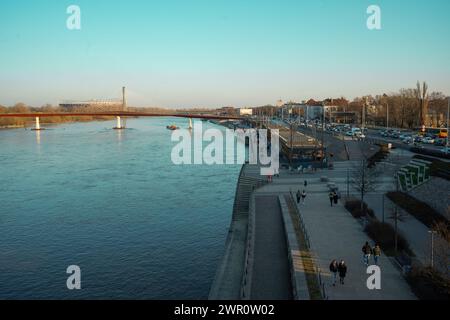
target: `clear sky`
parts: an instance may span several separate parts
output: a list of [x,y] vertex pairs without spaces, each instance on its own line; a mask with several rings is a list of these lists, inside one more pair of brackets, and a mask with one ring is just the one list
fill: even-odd
[[[299,101],[311,97],[318,99],[342,95],[348,98],[366,94],[388,93],[404,87],[414,87],[417,80],[427,80],[431,90],[450,94],[450,0],[170,0],[0,0],[0,104],[11,105],[20,101],[36,106],[68,99],[114,98],[120,96],[121,86],[127,86],[129,93],[129,104],[137,106],[188,107],[218,107],[228,105],[240,106],[272,104],[278,99]],[[382,30],[371,31],[366,28],[366,8],[372,4],[380,5],[382,12]],[[81,31],[71,31],[66,28],[67,8],[71,3],[81,7]]]

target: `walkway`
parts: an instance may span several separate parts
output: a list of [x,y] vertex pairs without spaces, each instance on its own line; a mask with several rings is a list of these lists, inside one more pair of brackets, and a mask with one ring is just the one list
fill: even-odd
[[277,196],[256,196],[255,200],[256,204],[255,231],[255,245],[251,292],[251,300],[287,300],[292,299],[292,292],[290,278],[290,271],[288,262],[286,241],[281,212],[279,205]]
[[[342,204],[331,207],[328,198],[328,190],[326,184],[317,181],[309,184],[306,204],[299,205],[310,239],[312,251],[316,254],[317,263],[325,273],[324,277],[328,283],[327,292],[329,299],[337,300],[378,299],[386,300],[391,299],[409,300],[415,298],[401,273],[390,261],[387,257],[382,256],[380,261],[381,271],[382,290],[369,290],[366,285],[367,277],[366,268],[363,263],[361,249],[364,243],[370,240],[364,232],[360,223],[349,214]],[[331,286],[331,276],[328,271],[331,259],[344,259],[349,267],[345,285]]]

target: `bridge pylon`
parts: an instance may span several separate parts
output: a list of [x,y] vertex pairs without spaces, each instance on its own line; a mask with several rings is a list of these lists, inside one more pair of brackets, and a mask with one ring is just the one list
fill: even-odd
[[122,117],[118,116],[115,118],[117,119],[117,123],[116,127],[112,128],[115,130],[121,130],[125,129],[125,126],[122,125],[121,118]]
[[35,117],[35,128],[31,129],[33,131],[41,131],[46,129],[42,128],[41,129],[40,123],[40,119],[39,117]]

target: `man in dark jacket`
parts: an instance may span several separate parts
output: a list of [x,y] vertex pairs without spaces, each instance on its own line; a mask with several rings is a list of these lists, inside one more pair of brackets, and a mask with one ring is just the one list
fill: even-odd
[[333,192],[331,192],[330,191],[329,196],[331,207],[333,206],[334,196],[333,197]]
[[333,260],[330,265],[329,267],[330,271],[333,275],[333,286],[335,286],[336,285],[338,269],[338,262],[335,260]]
[[381,255],[381,249],[379,245],[377,243],[374,248],[373,247],[372,251],[374,258],[375,265],[378,265],[378,262]]
[[339,264],[338,269],[339,274],[340,278],[340,283],[343,284],[344,284],[344,280],[346,276],[347,271],[347,267],[343,259]]
[[333,198],[334,204],[338,205],[336,204],[338,204],[339,197],[336,191],[334,191],[333,194]]
[[367,267],[369,264],[369,260],[372,253],[372,249],[368,242],[366,242],[364,246],[362,248],[364,262]]

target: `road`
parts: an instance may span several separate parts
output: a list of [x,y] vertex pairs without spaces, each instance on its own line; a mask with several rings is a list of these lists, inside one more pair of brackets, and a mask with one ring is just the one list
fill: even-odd
[[[400,148],[409,150],[412,146],[413,145],[408,145],[403,143],[400,139],[396,139],[387,137],[383,137],[379,134],[379,130],[372,129],[368,129],[368,131],[367,138],[382,141],[387,143],[391,143],[397,147]],[[425,144],[420,144],[420,146],[424,148],[429,150],[438,151],[442,149],[443,148],[442,146],[438,146]]]

